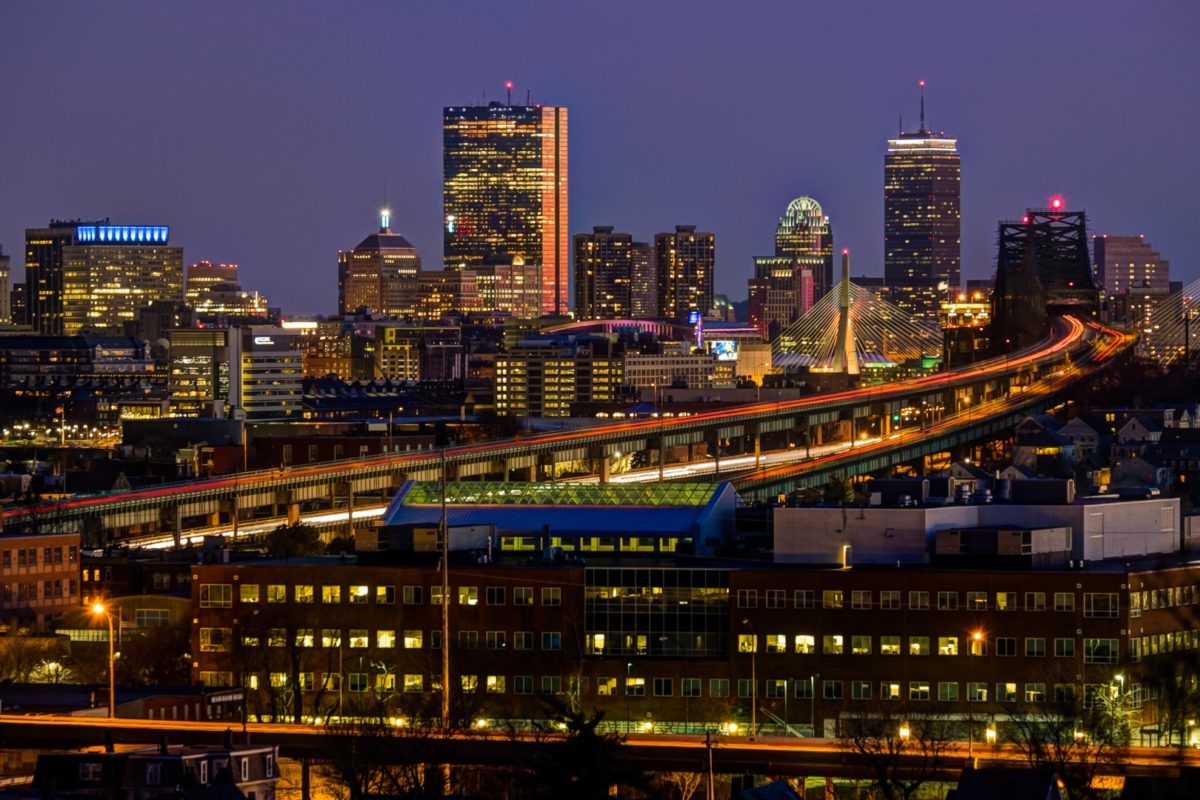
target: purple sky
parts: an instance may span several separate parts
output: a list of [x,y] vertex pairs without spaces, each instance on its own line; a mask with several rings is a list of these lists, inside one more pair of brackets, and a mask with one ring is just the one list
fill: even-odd
[[1196,279],[1196,196],[1200,183],[1200,4],[1189,1],[1057,2],[644,2],[206,2],[0,3],[0,245],[20,263],[24,229],[54,217],[107,216],[120,223],[169,224],[189,263],[203,258],[241,263],[244,283],[291,312],[333,312],[336,304],[336,253],[370,232],[387,186],[394,226],[413,240],[429,269],[441,265],[441,107],[500,97],[505,78],[516,82],[515,96],[570,107],[571,233],[608,223],[645,238],[680,223],[693,223],[717,235],[717,291],[743,300],[752,256],[771,254],[774,224],[790,198],[805,194],[817,197],[833,220],[836,244],[852,248],[854,273],[882,274],[882,157],[899,115],[915,127],[918,78],[927,79],[929,123],[959,138],[963,162],[962,243],[964,277],[987,276],[992,266],[996,223],[1061,191],[1071,207],[1087,209],[1093,232],[1142,233],[1172,264],[1172,278]]

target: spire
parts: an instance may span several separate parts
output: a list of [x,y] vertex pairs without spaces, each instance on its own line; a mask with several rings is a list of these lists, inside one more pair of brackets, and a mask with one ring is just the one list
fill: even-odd
[[380,233],[390,233],[390,209],[385,205],[380,211]]
[[920,131],[923,132],[926,130],[925,115],[925,97],[924,92],[925,82],[923,79],[919,81],[920,93]]

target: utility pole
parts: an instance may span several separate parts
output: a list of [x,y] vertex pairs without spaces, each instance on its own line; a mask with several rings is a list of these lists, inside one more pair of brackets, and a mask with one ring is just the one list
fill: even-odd
[[706,731],[705,742],[707,762],[706,800],[715,800],[714,774],[713,765],[713,750],[712,735],[711,731]]
[[441,506],[439,530],[441,541],[441,582],[442,596],[441,619],[442,642],[441,655],[441,677],[442,681],[441,704],[442,728],[448,732],[450,725],[450,662],[449,651],[450,647],[449,594],[449,557],[447,511],[447,468],[445,447],[441,454]]

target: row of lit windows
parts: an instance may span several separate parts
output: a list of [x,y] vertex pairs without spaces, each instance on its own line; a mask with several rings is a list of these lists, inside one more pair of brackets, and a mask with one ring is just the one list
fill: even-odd
[[[840,610],[848,607],[855,610],[871,610],[876,604],[873,591],[863,590],[824,590],[821,594],[821,608],[828,610]],[[992,598],[984,591],[968,591],[963,594],[963,610],[979,611],[988,610],[990,606],[1001,611],[1019,610],[1017,592],[996,592]],[[908,592],[907,605],[908,610],[929,610],[934,598],[938,610],[956,611],[960,609],[960,593],[956,591],[933,591],[918,590]],[[1119,609],[1118,593],[1084,593],[1084,617],[1117,618]],[[900,610],[902,606],[902,592],[898,590],[883,590],[878,592],[877,607],[882,610]],[[782,609],[789,608],[787,591],[780,589],[765,589],[764,607],[768,609]],[[816,607],[816,592],[812,590],[795,590],[792,594],[792,607],[799,609],[812,609]],[[1053,596],[1053,610],[1060,612],[1075,612],[1076,596],[1073,592],[1055,592]],[[1024,609],[1028,611],[1046,611],[1046,592],[1025,592],[1024,597]],[[737,608],[758,608],[759,591],[754,589],[737,590]],[[849,594],[849,605],[845,602]]]
[[[318,600],[323,604],[340,604],[344,595],[348,604],[367,605],[373,598],[376,605],[390,605],[396,602],[396,587],[391,585],[369,586],[365,584],[354,584],[344,587],[339,584],[314,585],[310,584],[295,584],[290,588],[284,584],[242,584],[238,587],[239,601],[243,603],[286,603],[289,599],[298,604],[312,604]],[[199,603],[201,608],[232,608],[233,584],[200,584]],[[478,586],[460,586],[451,591],[458,605],[474,606],[479,604],[480,592]],[[422,605],[426,587],[418,585],[401,586],[401,600],[404,605]],[[507,587],[488,586],[483,589],[487,606],[507,605]],[[534,587],[513,587],[512,592],[512,604],[518,606],[533,606],[535,597]],[[541,606],[558,606],[562,603],[561,587],[542,587],[540,593]],[[430,605],[442,605],[442,586],[429,587]]]
[[[423,629],[385,630],[349,629],[344,637],[341,628],[289,628],[267,628],[265,633],[241,633],[241,645],[246,648],[271,647],[315,648],[318,644],[323,648],[341,648],[344,641],[349,649],[424,649],[426,638]],[[199,631],[199,651],[204,652],[232,652],[235,641],[232,627],[201,627]],[[511,650],[533,651],[538,638],[533,631],[513,631],[511,641]],[[509,650],[509,631],[486,631],[483,642],[488,650]],[[543,651],[559,651],[563,648],[561,631],[541,631],[539,648]],[[480,641],[479,632],[474,630],[457,631],[456,642],[457,649],[466,650],[478,649]],[[429,642],[431,649],[441,649],[441,630],[430,631]]]
[[[873,655],[875,637],[868,635],[851,635],[831,634],[818,637],[808,634],[795,634],[791,639],[785,634],[769,634],[761,636],[741,633],[738,637],[738,653],[753,653],[815,655],[819,652],[825,655]],[[878,637],[878,654],[884,656],[927,656],[935,653],[942,656],[956,656],[960,654],[959,636],[934,637],[924,636],[907,636],[907,648],[900,635],[883,635]],[[1018,655],[1018,639],[1014,637],[993,637],[991,641],[997,657],[1014,657]],[[1047,653],[1045,637],[1025,637],[1023,654],[1027,657],[1044,657]],[[1053,639],[1053,652],[1056,657],[1073,658],[1076,652],[1076,639],[1068,637]],[[968,641],[971,656],[987,655],[989,638]],[[1111,640],[1085,639],[1085,661],[1089,659],[1086,643]],[[591,638],[599,637],[602,644],[604,634],[593,634]]]

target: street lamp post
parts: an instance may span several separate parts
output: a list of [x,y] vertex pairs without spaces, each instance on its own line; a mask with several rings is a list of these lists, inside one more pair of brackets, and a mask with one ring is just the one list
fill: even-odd
[[104,617],[107,623],[108,637],[108,662],[109,684],[108,709],[108,718],[115,719],[115,696],[114,637],[112,615],[110,611],[103,602],[96,602],[91,609],[95,615]]
[[968,758],[973,762],[973,706],[974,698],[972,694],[974,685],[973,678],[973,667],[976,648],[983,638],[983,634],[978,630],[971,633],[971,642],[968,655],[968,708]]
[[757,707],[756,653],[757,647],[757,641],[753,626],[748,618],[742,619],[742,624],[749,628],[751,637],[750,643],[751,665],[751,722],[750,739],[752,740],[756,737],[757,731],[756,715]]

